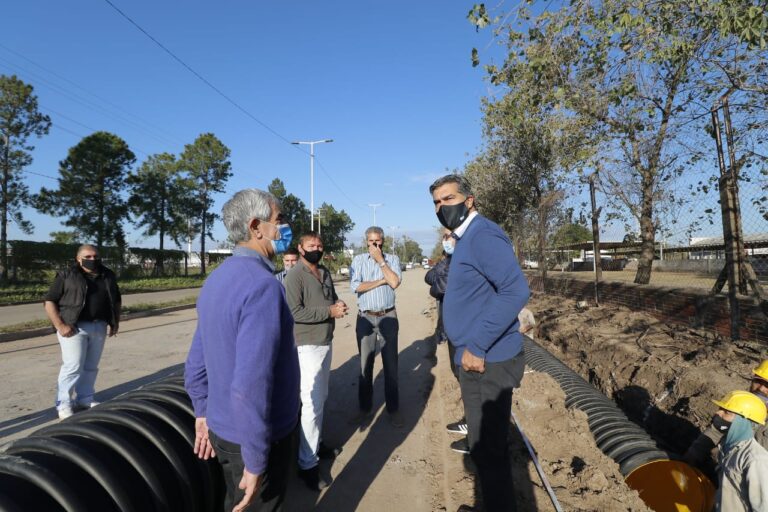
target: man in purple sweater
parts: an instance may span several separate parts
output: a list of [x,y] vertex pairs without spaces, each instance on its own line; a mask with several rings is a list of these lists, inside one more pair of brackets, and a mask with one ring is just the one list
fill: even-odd
[[[447,175],[435,181],[430,188],[437,216],[442,225],[451,231],[457,240],[450,266],[450,273],[443,303],[444,326],[449,342],[456,347],[455,364],[460,367],[459,378],[467,425],[470,454],[477,468],[485,511],[514,511],[508,444],[512,391],[520,385],[525,367],[518,316],[530,296],[527,282],[519,267],[510,240],[499,226],[478,214],[469,183],[460,175]],[[462,505],[458,511],[473,511],[474,507]]]
[[255,189],[245,189],[235,194],[223,207],[222,216],[230,238],[237,243],[232,256],[224,261],[206,280],[197,302],[198,324],[185,366],[185,386],[193,404],[196,417],[195,453],[201,458],[217,457],[222,467],[226,485],[225,510],[281,510],[290,466],[296,458],[299,410],[299,366],[293,334],[293,320],[285,298],[283,287],[273,274],[274,267],[269,258],[285,250],[291,227],[281,223],[280,203],[269,193]]

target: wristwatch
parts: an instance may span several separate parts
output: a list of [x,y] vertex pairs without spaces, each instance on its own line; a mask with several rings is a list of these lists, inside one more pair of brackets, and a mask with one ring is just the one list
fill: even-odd
[[379,266],[383,268],[386,264],[386,261],[385,260],[381,262],[380,261]]

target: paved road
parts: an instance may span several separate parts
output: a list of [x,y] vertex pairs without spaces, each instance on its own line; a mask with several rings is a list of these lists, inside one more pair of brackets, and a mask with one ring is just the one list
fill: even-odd
[[[34,303],[11,306],[4,306],[0,307],[0,326],[12,325],[46,318],[42,303]],[[125,306],[143,303],[157,303],[168,302],[194,296],[195,298],[199,294],[200,288],[191,288],[185,289],[123,295],[123,303]]]

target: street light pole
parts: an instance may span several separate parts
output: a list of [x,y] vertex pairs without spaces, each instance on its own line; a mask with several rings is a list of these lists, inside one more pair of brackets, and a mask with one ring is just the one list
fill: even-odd
[[310,211],[311,231],[314,231],[314,159],[314,145],[321,143],[329,143],[333,142],[333,139],[322,139],[324,140],[308,141],[293,141],[292,144],[297,145],[310,145]]
[[389,228],[392,232],[392,255],[395,256],[395,230],[399,228],[399,226],[390,226]]
[[375,203],[373,204],[368,204],[369,207],[373,208],[373,225],[376,226],[376,208],[385,205],[382,203]]

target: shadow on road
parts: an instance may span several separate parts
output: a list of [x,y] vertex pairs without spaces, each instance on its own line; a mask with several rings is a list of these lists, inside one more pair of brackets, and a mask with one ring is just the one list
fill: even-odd
[[[365,438],[354,454],[342,453],[338,458],[346,463],[331,485],[319,498],[296,479],[290,483],[286,503],[286,510],[292,512],[311,510],[341,512],[357,510],[364,495],[387,463],[398,464],[400,460],[392,457],[393,452],[401,445],[420,420],[433,387],[435,379],[431,371],[437,360],[429,356],[433,351],[430,340],[413,340],[399,355],[399,386],[401,410],[405,424],[399,429],[392,426],[384,409],[383,371],[379,371],[374,382],[373,410],[378,416],[363,432]],[[329,397],[326,406],[324,426],[324,441],[329,445],[350,449],[345,446],[358,429],[347,421],[358,411],[357,386],[360,367],[359,357],[355,355],[331,373]],[[320,470],[328,476],[333,463],[322,461]],[[402,475],[408,476],[407,468]]]
[[[26,415],[0,422],[0,441],[5,437],[21,431],[39,426],[54,420],[58,417],[53,404],[55,397],[51,396],[52,403],[51,407],[43,410],[27,414]],[[178,364],[157,371],[149,375],[135,379],[101,391],[97,391],[95,396],[96,400],[103,402],[144,385],[169,376],[175,374],[183,372],[184,364]]]

